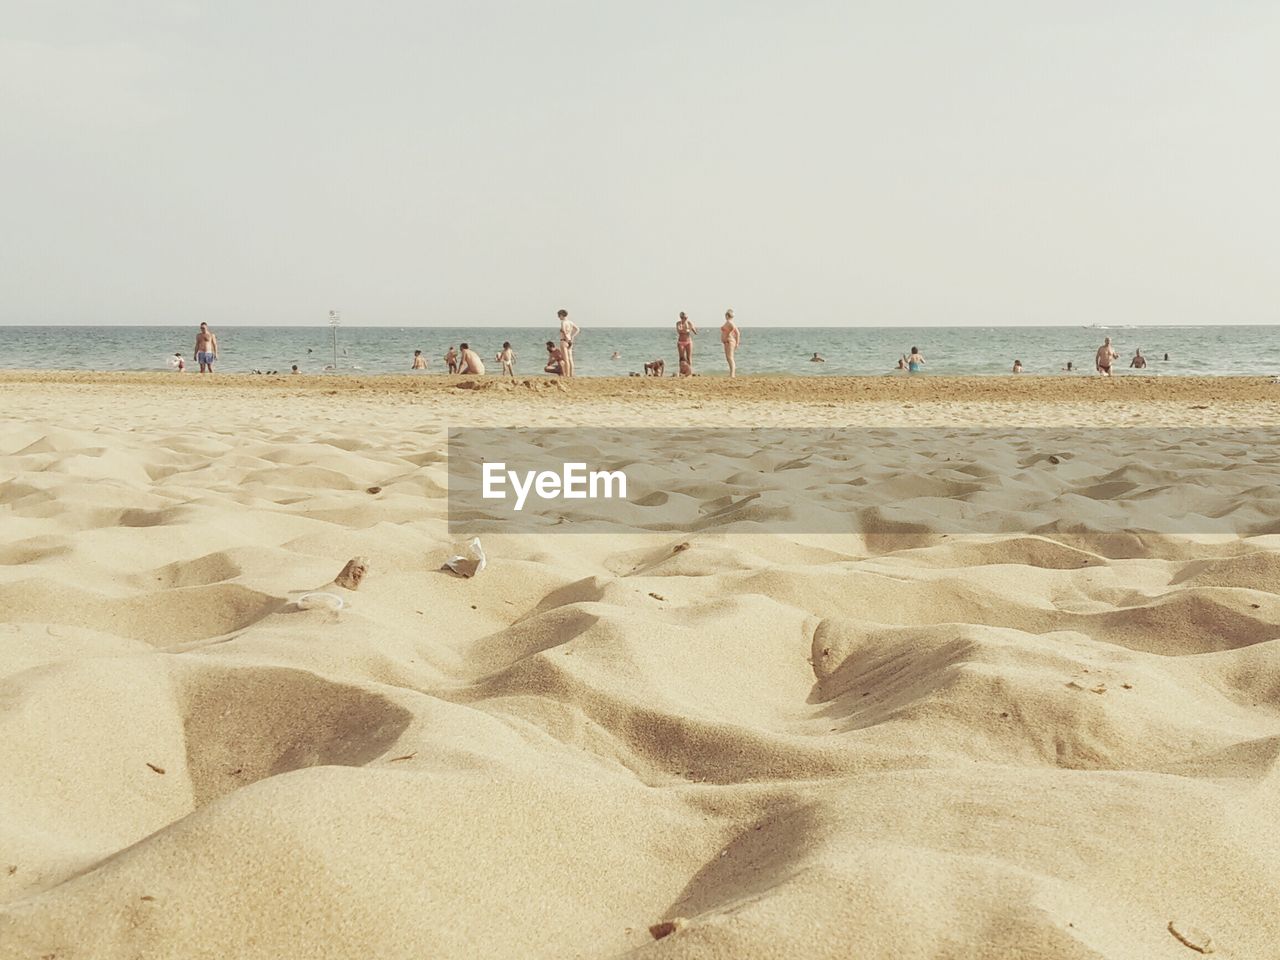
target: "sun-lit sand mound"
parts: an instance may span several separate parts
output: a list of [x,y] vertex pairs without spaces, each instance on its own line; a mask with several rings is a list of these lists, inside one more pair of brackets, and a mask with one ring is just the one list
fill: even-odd
[[[862,493],[885,511],[904,498],[999,516],[998,530],[900,529],[868,512],[858,533],[749,533],[751,516],[716,513],[766,460],[781,487],[819,491],[842,466],[829,452],[714,448],[696,473],[672,473],[658,450],[636,450],[652,497],[634,516],[662,508],[661,491],[709,522],[695,528],[560,536],[483,532],[489,567],[471,580],[440,570],[458,542],[446,529],[446,426],[563,422],[655,425],[657,414],[602,399],[460,395],[398,404],[388,393],[306,391],[270,399],[262,388],[118,390],[90,383],[3,383],[0,457],[0,959],[87,960],[320,957],[1063,958],[1280,957],[1280,542],[1253,467],[1232,466],[1228,440],[1183,449],[1187,462],[1221,474],[1178,499],[1180,477],[1132,463],[1061,458],[1053,475],[1083,526],[1039,522],[1048,465],[1021,451],[975,465],[896,467],[888,456]],[[1106,517],[1137,491],[1148,520],[1190,503],[1199,518],[1235,517],[1249,536],[1112,531]],[[1209,413],[1132,405],[1024,410],[1035,423],[1170,417],[1203,429]],[[769,424],[886,425],[885,407],[819,406],[790,411],[770,400]],[[330,583],[351,556],[370,558],[370,576],[354,593]],[[710,396],[696,416],[722,426],[743,410]],[[297,598],[316,589],[343,596],[344,609],[298,608]],[[965,423],[963,408],[901,411],[902,418]],[[982,421],[1012,430],[1019,400]],[[814,509],[840,512],[846,492]]]

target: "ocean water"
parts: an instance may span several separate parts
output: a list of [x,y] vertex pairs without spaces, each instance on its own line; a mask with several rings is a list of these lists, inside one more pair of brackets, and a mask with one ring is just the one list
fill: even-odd
[[[1151,361],[1144,374],[1223,375],[1280,374],[1280,326],[1257,326],[810,328],[743,326],[743,342],[737,356],[739,375],[872,375],[892,373],[899,357],[917,345],[927,359],[924,374],[979,375],[1008,374],[1014,359],[1021,359],[1027,374],[1059,374],[1069,360],[1081,372],[1092,373],[1095,350],[1108,335],[1121,355],[1115,371],[1135,375],[1127,366],[1136,347]],[[191,372],[195,324],[178,327],[68,327],[0,326],[0,368],[130,371],[169,370],[173,353],[181,351]],[[449,346],[468,341],[485,360],[490,372],[501,371],[491,359],[508,339],[517,353],[517,375],[540,374],[545,361],[545,340],[556,337],[556,328],[351,327],[337,330],[337,374],[408,373],[415,348],[428,357],[428,373],[443,373],[442,357]],[[330,327],[227,326],[214,326],[221,352],[217,369],[224,372],[287,371],[295,362],[304,373],[334,372],[335,351]],[[587,327],[574,348],[579,376],[623,375],[641,371],[643,362],[663,357],[669,374],[676,368],[675,328]],[[694,365],[697,374],[723,375],[727,372],[716,323],[709,323],[695,340]],[[815,351],[827,362],[809,362]]]

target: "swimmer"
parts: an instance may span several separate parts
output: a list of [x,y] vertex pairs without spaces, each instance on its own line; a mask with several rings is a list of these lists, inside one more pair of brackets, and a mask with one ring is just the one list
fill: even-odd
[[1111,368],[1112,362],[1118,358],[1118,354],[1112,345],[1110,336],[1104,338],[1104,344],[1097,351],[1095,361],[1097,372],[1108,377],[1112,377]]
[[293,364],[291,368],[291,375],[297,375],[301,373],[297,364]]
[[617,360],[621,359],[621,355],[619,351],[614,351],[611,355],[610,360]]
[[725,321],[719,330],[729,371],[730,378],[736,377],[736,350],[739,346],[741,341],[741,332],[734,320],[734,313],[731,308],[725,311]]
[[1141,353],[1140,348],[1137,348],[1133,357],[1130,363],[1130,368],[1139,369],[1144,369],[1147,365],[1147,360]]
[[920,367],[926,362],[924,357],[920,353],[917,346],[913,346],[910,353],[907,358],[907,368],[910,373],[915,373],[920,371]]
[[818,352],[814,352],[811,358],[809,358],[809,362],[816,363],[826,363],[825,358],[821,357]]
[[422,355],[422,351],[417,348],[414,352],[411,368],[413,370],[425,370],[427,367],[426,358]]
[[1014,374],[1021,374],[1023,371],[1023,366],[1020,359],[1016,359],[1013,363],[1012,372]]

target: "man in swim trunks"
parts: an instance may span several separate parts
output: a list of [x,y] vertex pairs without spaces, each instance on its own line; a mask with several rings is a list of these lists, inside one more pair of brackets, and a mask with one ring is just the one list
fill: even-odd
[[201,374],[213,372],[213,364],[218,358],[218,350],[216,336],[209,329],[207,323],[203,322],[199,326],[199,330],[195,339],[195,346],[193,359],[199,363],[199,369]]
[[1144,369],[1147,365],[1146,359],[1141,353],[1140,348],[1136,348],[1134,357],[1131,360],[1130,367],[1136,369]]
[[1109,336],[1104,339],[1104,344],[1098,348],[1096,356],[1096,368],[1099,373],[1108,377],[1112,376],[1111,369],[1112,362],[1118,358],[1118,353],[1114,348],[1110,337]]
[[692,337],[698,333],[696,326],[688,318],[686,313],[682,311],[675,325],[677,334],[678,359],[681,365],[687,364],[691,373],[692,369]]
[[563,355],[563,372],[565,376],[574,376],[573,344],[577,336],[581,331],[579,327],[570,320],[566,310],[560,309],[557,314],[560,321],[560,349]]

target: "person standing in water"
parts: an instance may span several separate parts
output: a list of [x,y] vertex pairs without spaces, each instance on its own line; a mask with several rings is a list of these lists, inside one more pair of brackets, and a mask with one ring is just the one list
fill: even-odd
[[910,373],[920,372],[920,368],[926,361],[916,346],[913,346],[910,353],[907,358],[907,368]]
[[725,314],[725,321],[720,330],[721,338],[729,371],[730,378],[736,377],[736,361],[735,357],[736,351],[741,341],[741,332],[734,320],[734,313],[732,309],[728,309]]
[[1013,363],[1012,372],[1014,374],[1021,374],[1023,371],[1023,366],[1020,359],[1015,359]]
[[1147,360],[1141,353],[1140,348],[1136,348],[1134,356],[1131,359],[1130,367],[1136,369],[1144,369],[1147,365]]
[[504,341],[502,351],[496,355],[496,359],[501,363],[503,375],[509,375],[514,378],[514,363],[516,356],[509,341]]
[[696,327],[685,312],[681,311],[675,325],[677,333],[677,341],[678,361],[681,366],[687,366],[692,373],[692,338],[698,332]]
[[448,373],[453,374],[458,373],[458,356],[456,352],[455,347],[451,345],[445,355],[444,360]]
[[1114,349],[1110,336],[1104,338],[1104,344],[1098,348],[1095,361],[1097,370],[1100,374],[1110,377],[1112,376],[1111,369],[1112,362],[1118,358],[1118,352]]
[[427,368],[426,359],[422,354],[421,349],[415,349],[411,367],[412,370],[424,370]]
[[573,345],[581,329],[569,319],[567,310],[561,309],[557,314],[560,321],[560,347],[563,358],[563,376],[574,376]]
[[213,366],[218,357],[218,349],[216,335],[210,331],[207,323],[201,322],[195,340],[195,346],[193,359],[199,363],[199,370],[201,374],[213,372]]

